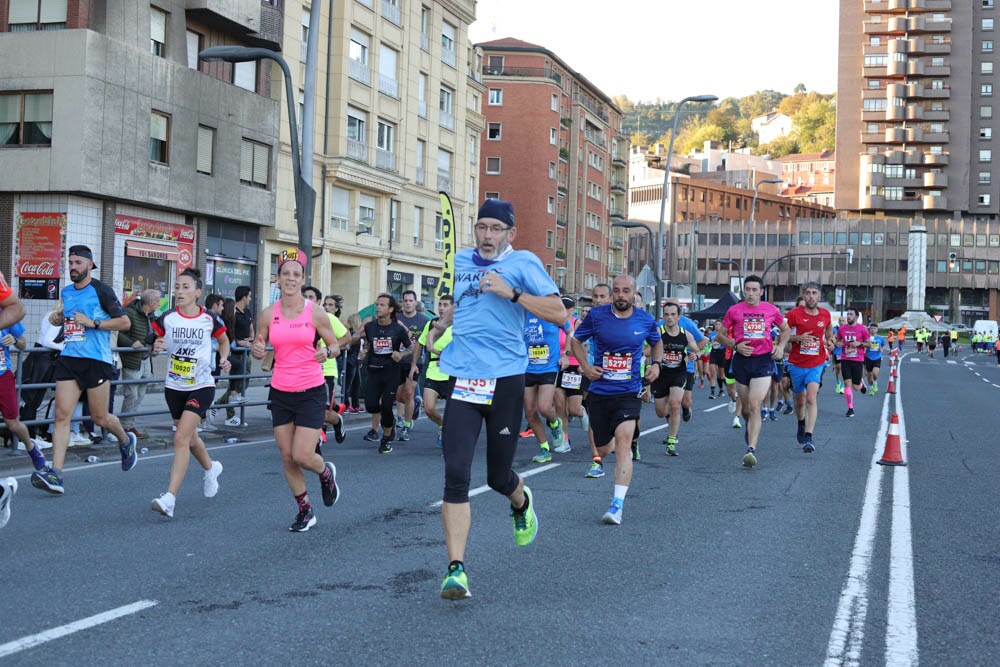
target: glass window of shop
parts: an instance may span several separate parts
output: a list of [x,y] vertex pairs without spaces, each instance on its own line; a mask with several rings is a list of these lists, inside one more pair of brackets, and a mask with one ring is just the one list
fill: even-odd
[[219,222],[210,222],[207,227],[206,250],[206,260],[203,274],[206,295],[214,293],[233,299],[237,287],[248,284],[255,293],[257,277],[258,227]]
[[422,276],[421,281],[421,291],[420,298],[429,314],[432,313],[436,314],[436,294],[439,278],[434,276]]

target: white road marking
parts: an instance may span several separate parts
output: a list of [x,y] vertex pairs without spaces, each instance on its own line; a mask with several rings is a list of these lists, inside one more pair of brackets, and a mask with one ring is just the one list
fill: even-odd
[[921,361],[919,358],[911,358],[911,362],[918,363]]
[[134,603],[104,612],[32,635],[28,636],[0,645],[0,657],[8,656],[65,636],[100,625],[124,616],[130,615],[157,605],[158,601],[148,600],[141,600]]
[[724,408],[728,407],[728,404],[729,403],[725,402],[721,404],[714,406],[714,407],[703,410],[703,412],[710,412]]
[[[893,490],[892,521],[890,537],[890,552],[885,665],[918,665],[918,654],[910,502],[908,467],[898,465],[893,472]],[[897,413],[899,417],[900,449],[902,460],[907,461],[907,440],[902,401],[897,401]]]
[[[518,475],[523,478],[531,476],[560,466],[560,463],[549,463],[549,464],[536,468],[525,471],[518,472]],[[491,490],[488,485],[484,485],[471,490],[470,490],[468,495],[471,498]],[[431,504],[430,507],[434,508],[443,506],[443,499]]]
[[950,364],[956,364],[959,362],[952,360],[948,360],[947,363]]

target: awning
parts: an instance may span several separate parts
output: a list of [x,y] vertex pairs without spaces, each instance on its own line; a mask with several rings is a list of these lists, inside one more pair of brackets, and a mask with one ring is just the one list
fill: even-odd
[[126,246],[126,254],[130,256],[153,259],[172,261],[177,262],[179,251],[177,245],[168,245],[128,240]]

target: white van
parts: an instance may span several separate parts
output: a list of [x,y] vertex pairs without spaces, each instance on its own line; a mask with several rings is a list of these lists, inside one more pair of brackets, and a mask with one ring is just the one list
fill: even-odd
[[973,329],[975,333],[983,334],[987,334],[991,337],[990,340],[996,340],[998,333],[998,323],[993,320],[977,320],[974,324]]

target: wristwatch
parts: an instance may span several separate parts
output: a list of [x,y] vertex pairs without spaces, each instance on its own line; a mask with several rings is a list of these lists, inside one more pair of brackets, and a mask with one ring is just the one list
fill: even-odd
[[513,295],[510,299],[511,302],[516,303],[523,294],[523,290],[518,287],[513,287]]
[[100,324],[104,321],[101,319],[93,319],[94,327],[92,328],[99,329]]

